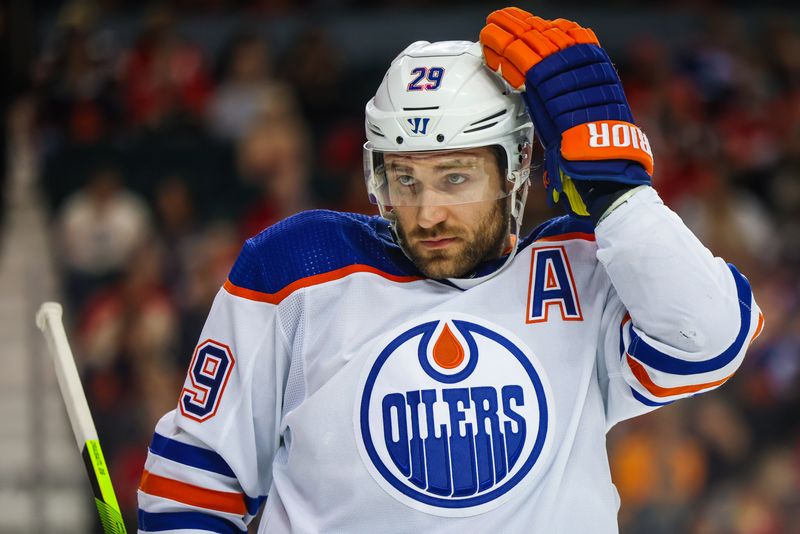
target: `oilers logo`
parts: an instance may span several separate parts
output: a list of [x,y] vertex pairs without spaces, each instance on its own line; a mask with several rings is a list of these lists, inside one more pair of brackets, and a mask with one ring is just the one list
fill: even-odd
[[540,365],[528,348],[510,333],[481,319],[461,314],[452,314],[414,322],[399,329],[371,360],[364,372],[354,414],[357,441],[363,461],[375,480],[393,497],[416,509],[441,516],[469,516],[484,512],[505,502],[533,480],[546,462],[553,427],[552,396]]

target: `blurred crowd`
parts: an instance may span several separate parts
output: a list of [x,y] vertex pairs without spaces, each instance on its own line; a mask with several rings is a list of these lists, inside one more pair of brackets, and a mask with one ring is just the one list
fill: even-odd
[[737,265],[748,277],[767,321],[763,335],[754,343],[739,373],[717,392],[677,404],[623,424],[609,436],[613,476],[622,498],[621,522],[624,532],[664,532],[774,534],[800,532],[800,35],[797,18],[776,18],[755,29],[745,18],[717,12],[687,49],[669,50],[663,44],[643,37],[631,44],[618,66],[637,120],[648,133],[657,154],[656,186],[664,199],[715,254]]
[[[118,43],[83,2],[61,8],[52,39],[41,49],[32,76],[38,114],[36,140],[42,163],[42,181],[52,219],[53,242],[69,311],[71,335],[121,504],[133,526],[136,490],[154,423],[174,405],[186,367],[207,312],[244,239],[292,213],[312,207],[375,213],[364,192],[361,162],[363,106],[391,58],[348,84],[352,68],[323,27],[308,26],[277,53],[255,26],[237,30],[217,54],[178,36],[174,13],[162,6],[144,12],[133,43]],[[737,376],[715,393],[676,404],[619,426],[608,435],[612,472],[623,502],[620,515],[622,533],[773,534],[800,531],[800,172],[800,35],[794,19],[775,19],[755,29],[733,13],[713,11],[689,46],[674,47],[641,33],[614,55],[638,123],[647,131],[656,152],[656,188],[712,251],[737,265],[749,277],[766,318],[766,327]],[[529,227],[549,216],[540,188],[533,187],[529,203]]]

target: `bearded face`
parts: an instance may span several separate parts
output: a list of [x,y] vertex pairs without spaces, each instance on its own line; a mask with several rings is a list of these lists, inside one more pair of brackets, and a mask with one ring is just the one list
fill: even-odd
[[396,217],[396,228],[400,244],[422,273],[431,278],[456,278],[465,276],[476,268],[481,262],[499,257],[508,243],[509,235],[509,220],[502,175],[495,155],[489,147],[420,155],[391,154],[386,156],[387,179],[394,198],[407,199],[414,196],[415,202],[402,201],[392,209]]

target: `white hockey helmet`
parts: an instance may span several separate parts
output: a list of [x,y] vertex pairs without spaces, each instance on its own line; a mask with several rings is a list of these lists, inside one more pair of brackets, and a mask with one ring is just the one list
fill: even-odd
[[390,196],[383,155],[387,153],[418,153],[490,146],[499,147],[506,159],[499,164],[506,169],[507,187],[493,189],[492,198],[477,198],[474,194],[465,198],[439,196],[438,204],[454,204],[511,197],[510,211],[516,226],[514,233],[518,235],[528,186],[533,126],[520,95],[512,90],[484,65],[480,45],[467,41],[450,41],[436,42],[418,41],[409,46],[393,61],[376,94],[366,105],[366,132],[367,142],[364,146],[365,177],[370,200],[378,205],[382,216],[393,222],[392,207],[408,200]]

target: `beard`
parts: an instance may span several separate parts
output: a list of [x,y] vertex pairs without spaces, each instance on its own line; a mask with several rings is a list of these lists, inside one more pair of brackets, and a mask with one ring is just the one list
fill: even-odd
[[[423,274],[429,278],[437,279],[450,278],[462,278],[472,272],[482,262],[498,258],[502,255],[510,231],[509,210],[506,202],[502,200],[494,203],[493,208],[481,217],[472,231],[468,227],[451,226],[445,222],[430,228],[415,227],[411,229],[404,228],[399,217],[396,221],[396,232],[399,244],[406,254]],[[426,250],[420,241],[434,239],[445,236],[455,237],[459,240],[442,250]]]

